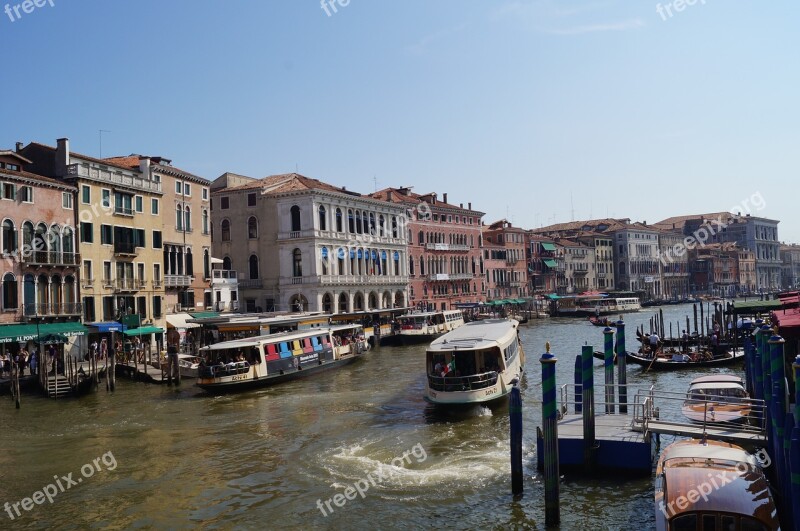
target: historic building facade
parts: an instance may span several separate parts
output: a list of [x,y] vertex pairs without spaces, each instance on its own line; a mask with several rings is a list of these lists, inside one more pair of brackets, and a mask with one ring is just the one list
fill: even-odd
[[[495,276],[503,283],[505,293],[500,298],[509,298],[516,299],[529,296],[527,254],[527,245],[528,239],[526,230],[514,226],[506,220],[500,220],[482,228],[482,239],[492,259],[498,254],[496,250],[489,247],[502,247],[505,252],[505,263],[503,268],[496,268]],[[486,261],[486,251],[483,257]]]
[[475,304],[485,299],[483,295],[485,288],[483,261],[480,248],[482,212],[472,210],[472,203],[455,205],[448,203],[446,192],[440,200],[436,193],[420,195],[413,192],[407,187],[385,189],[370,195],[377,199],[404,206],[408,220],[408,269],[410,285],[409,290],[409,305],[417,309],[451,309],[463,305]]
[[297,174],[274,175],[261,180],[225,173],[211,185],[212,193],[211,214],[213,255],[223,260],[223,270],[237,270],[239,274],[240,309],[247,311],[319,311],[338,313],[407,306],[408,301],[408,280],[407,227],[404,207],[349,191]]

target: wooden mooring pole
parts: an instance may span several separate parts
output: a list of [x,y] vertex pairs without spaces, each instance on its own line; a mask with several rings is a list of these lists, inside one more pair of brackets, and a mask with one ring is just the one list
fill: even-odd
[[554,355],[550,353],[550,346],[548,342],[546,349],[540,360],[542,368],[542,390],[543,396],[542,413],[544,453],[545,495],[545,526],[550,527],[557,526],[560,522],[560,506],[559,465],[557,423],[558,419],[556,397],[556,364],[557,360]]
[[582,384],[583,376],[582,359],[579,355],[575,360],[574,371],[574,382],[575,404],[575,413],[578,414],[582,412]]
[[512,492],[515,496],[523,493],[522,440],[522,404],[520,390],[516,381],[510,393],[509,407],[510,423],[510,452],[512,483]]
[[596,447],[595,426],[595,414],[593,380],[593,347],[589,345],[583,346],[581,355],[583,371],[582,393],[583,419],[584,468],[589,473],[594,472],[595,464],[595,451]]

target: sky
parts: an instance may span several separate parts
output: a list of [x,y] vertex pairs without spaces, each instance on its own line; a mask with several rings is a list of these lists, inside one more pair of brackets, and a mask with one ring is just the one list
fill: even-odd
[[800,31],[800,3],[795,0],[697,0],[692,4],[643,0],[573,1],[373,0],[295,0],[35,0],[42,5],[25,14],[21,0],[0,1],[0,43],[5,65],[0,74],[0,150],[33,141],[54,145],[57,138],[68,137],[75,152],[106,157],[135,153],[170,158],[175,166],[212,180],[227,171],[257,177],[293,171],[365,194],[386,187],[412,186],[417,193],[448,193],[450,203],[472,203],[488,224],[503,217],[524,228],[609,216],[653,223],[670,216],[731,210],[780,220],[779,239],[800,243],[800,216],[795,184],[800,164]]

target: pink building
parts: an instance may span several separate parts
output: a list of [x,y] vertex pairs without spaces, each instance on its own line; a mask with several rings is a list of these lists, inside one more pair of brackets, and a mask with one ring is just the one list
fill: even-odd
[[55,180],[25,171],[25,165],[31,162],[14,151],[2,150],[0,154],[0,220],[2,227],[0,242],[2,257],[0,264],[0,323],[14,323],[27,322],[46,323],[80,320],[81,306],[79,302],[79,256],[76,249],[76,188]]
[[371,195],[375,198],[394,203],[401,203],[407,207],[408,224],[409,279],[410,283],[409,306],[425,309],[451,309],[463,305],[475,304],[484,300],[482,295],[485,289],[481,253],[481,219],[484,213],[472,209],[472,203],[455,205],[448,203],[446,192],[440,201],[436,193],[422,195],[413,193],[409,187],[397,188],[387,188]]
[[516,299],[530,296],[530,291],[528,285],[528,268],[526,248],[528,241],[528,236],[525,230],[514,226],[506,220],[501,220],[482,228],[484,248],[483,252],[486,265],[487,299]]

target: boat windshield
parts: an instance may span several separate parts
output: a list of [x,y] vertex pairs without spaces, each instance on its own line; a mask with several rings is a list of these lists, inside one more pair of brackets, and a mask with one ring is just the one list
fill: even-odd
[[747,398],[747,394],[744,389],[736,387],[728,387],[724,388],[693,389],[690,393],[692,400],[711,400],[721,398]]
[[500,351],[497,347],[482,349],[439,352],[429,351],[427,357],[427,366],[428,374],[436,376],[463,377],[484,374],[490,372],[500,372],[504,367],[504,361]]

